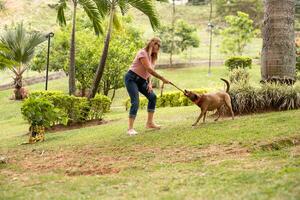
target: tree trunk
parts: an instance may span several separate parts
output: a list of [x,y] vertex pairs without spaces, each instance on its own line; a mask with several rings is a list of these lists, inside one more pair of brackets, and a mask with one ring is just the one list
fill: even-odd
[[14,80],[14,84],[15,88],[14,92],[15,96],[15,100],[21,100],[23,99],[22,92],[22,74],[18,74],[18,76],[17,74]]
[[296,59],[295,52],[295,47],[294,43],[295,39],[294,25],[295,5],[295,0],[265,0],[264,3],[265,3],[264,18],[262,36],[263,34],[263,43],[261,61],[262,61],[261,70],[262,81],[264,82],[269,81],[282,82],[291,84],[295,82],[295,63]]
[[94,79],[92,87],[91,92],[89,95],[89,98],[94,98],[96,94],[102,77],[104,70],[107,57],[111,34],[112,30],[113,20],[115,10],[114,5],[114,1],[112,1],[112,4],[110,12],[110,18],[109,23],[108,30],[105,41],[104,47],[101,58],[99,64],[97,68],[96,74]]
[[74,9],[73,12],[72,32],[71,34],[70,51],[70,57],[69,74],[69,95],[74,95],[76,91],[75,78],[75,40],[76,22],[76,15],[77,1],[75,0],[73,0]]

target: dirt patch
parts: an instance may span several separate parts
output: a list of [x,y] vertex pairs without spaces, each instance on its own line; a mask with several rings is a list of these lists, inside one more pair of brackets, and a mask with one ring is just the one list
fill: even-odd
[[256,145],[254,148],[254,150],[270,151],[274,151],[289,147],[297,146],[300,145],[300,136],[296,136],[292,137],[284,138],[277,139],[273,141],[260,144]]
[[69,176],[92,175],[106,175],[115,174],[131,167],[156,165],[158,163],[187,163],[199,160],[215,161],[216,160],[233,159],[246,156],[249,154],[249,150],[235,146],[213,145],[203,148],[188,147],[168,148],[160,148],[137,145],[139,146],[127,147],[115,147],[107,146],[103,147],[87,146],[79,148],[70,149],[48,150],[36,150],[28,151],[28,150],[9,152],[7,156],[9,157],[9,163],[13,164],[21,168],[23,173],[41,173],[48,172],[63,173]]

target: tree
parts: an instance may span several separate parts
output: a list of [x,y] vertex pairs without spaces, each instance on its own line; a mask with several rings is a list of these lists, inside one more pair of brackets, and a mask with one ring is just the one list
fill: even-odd
[[223,37],[223,40],[221,44],[221,52],[226,53],[224,54],[242,55],[243,52],[245,47],[254,37],[256,33],[256,32],[253,27],[253,21],[250,19],[248,14],[241,12],[237,12],[237,16],[229,15],[231,16],[226,16],[225,19],[228,25],[221,33]]
[[114,20],[117,20],[117,14],[116,16],[117,8],[118,6],[123,14],[125,14],[130,7],[133,7],[145,14],[149,19],[152,27],[155,30],[159,25],[159,20],[157,14],[155,10],[154,5],[152,0],[99,0],[95,0],[101,13],[105,14],[109,14],[109,17],[108,28],[105,40],[104,45],[103,51],[97,69],[94,79],[91,92],[89,96],[89,98],[93,98],[97,92],[103,74],[108,53],[109,45],[110,40],[112,31],[112,25]]
[[77,6],[80,5],[83,9],[90,19],[93,25],[95,33],[98,35],[103,32],[101,25],[101,15],[96,4],[95,4],[94,0],[59,0],[58,4],[56,6],[58,14],[57,15],[57,19],[60,25],[66,25],[65,12],[64,14],[68,2],[71,2],[73,7],[72,18],[72,27],[70,45],[70,52],[69,73],[69,94],[75,94],[76,89],[75,82],[75,42],[76,24],[76,20]]
[[296,59],[294,23],[295,9],[295,0],[283,0],[279,1],[269,0],[265,0],[265,10],[263,31],[262,33],[263,39],[263,43],[261,59],[262,63],[261,67],[261,71],[262,81],[273,81],[277,82],[294,83],[296,74],[295,71],[295,67]]
[[[1,36],[0,41],[2,48],[3,46],[8,50],[1,51],[1,55],[5,58],[5,61],[9,61],[10,65],[5,65],[5,67],[12,71],[15,75],[14,81],[15,91],[15,99],[22,99],[22,86],[23,88],[22,77],[23,73],[29,68],[28,63],[33,58],[35,49],[38,45],[46,40],[46,37],[38,32],[27,32],[22,23],[16,26],[16,28],[12,28],[5,31],[3,35]],[[12,66],[11,63],[15,63]]]
[[[98,92],[108,95],[112,89],[114,94],[115,90],[121,87],[124,87],[123,80],[123,76],[128,69],[138,49],[142,47],[143,43],[141,37],[141,33],[131,26],[131,19],[126,17],[121,17],[122,29],[118,30],[114,30],[115,37],[113,37],[111,41],[112,45],[108,52],[108,58]],[[76,84],[79,89],[82,96],[85,96],[87,92],[91,87],[93,79],[97,69],[99,57],[98,56],[101,52],[102,46],[99,47],[99,44],[103,44],[104,39],[102,36],[98,37],[91,33],[91,27],[87,24],[85,20],[79,20],[78,23],[76,44],[76,71],[75,76],[76,80]],[[68,72],[69,59],[65,53],[69,46],[68,40],[69,42],[70,35],[68,34],[71,27],[69,26],[56,33],[56,38],[52,44],[52,52],[50,56],[51,64],[49,70],[53,71],[64,70],[67,74]],[[43,70],[45,61],[46,63],[46,45],[37,54],[32,63],[32,69],[39,71]],[[113,100],[114,95],[112,97]]]
[[[182,20],[178,20],[175,22],[174,29],[174,40],[173,37],[173,33],[172,35],[173,30],[172,26],[162,26],[159,30],[159,36],[162,40],[163,45],[162,46],[162,51],[170,54],[170,65],[172,62],[172,57],[173,53],[179,53],[185,51],[190,47],[199,47],[199,42],[200,42],[199,38],[197,34],[197,29],[193,26]],[[173,40],[173,45],[172,43]]]

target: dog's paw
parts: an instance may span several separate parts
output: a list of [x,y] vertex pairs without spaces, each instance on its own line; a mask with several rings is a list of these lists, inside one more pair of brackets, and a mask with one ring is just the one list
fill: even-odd
[[191,125],[193,126],[191,127],[194,127],[198,124],[195,123]]

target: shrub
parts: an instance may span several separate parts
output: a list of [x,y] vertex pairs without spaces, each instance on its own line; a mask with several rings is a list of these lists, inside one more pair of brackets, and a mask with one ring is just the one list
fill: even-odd
[[31,126],[36,126],[36,125],[40,126],[49,127],[53,125],[55,121],[58,121],[64,124],[65,124],[67,120],[66,116],[59,108],[55,108],[55,106],[48,99],[44,98],[29,98],[24,101],[24,102],[21,109],[21,112],[24,118],[28,121]]
[[[193,101],[192,103],[187,97],[185,97],[183,93],[179,92],[169,92],[167,93],[163,93],[162,97],[160,94],[157,98],[156,108],[163,107],[173,107],[184,106],[193,105]],[[139,103],[139,108],[143,109],[147,107],[148,101],[145,97],[141,97]],[[126,110],[127,110],[131,107],[130,98],[128,98],[124,103]],[[191,91],[201,94],[207,93],[207,91],[203,89],[196,89]]]
[[55,107],[52,102],[51,102],[47,99],[43,97],[39,98],[27,98],[24,102],[21,109],[22,114],[25,119],[29,122],[30,125],[29,132],[30,130],[29,143],[34,143],[40,141],[44,141],[45,129],[45,127],[49,127],[55,124],[55,122],[58,122],[62,124],[67,124],[68,119],[67,115],[58,108],[55,108]]
[[231,83],[245,83],[243,84],[249,83],[250,76],[249,72],[245,69],[241,69],[239,67],[238,69],[234,69],[231,71],[230,71],[229,75],[229,79]]
[[230,58],[225,61],[225,65],[229,70],[230,71],[234,70],[232,69],[245,68],[243,69],[247,68],[251,68],[252,64],[252,59],[248,57],[242,56],[235,56]]
[[[107,97],[103,95],[97,94],[94,98],[89,100],[85,97],[78,97],[66,95],[61,92],[53,91],[47,92],[49,91],[37,91],[31,93],[30,96],[31,99],[45,99],[51,103],[55,108],[59,109],[62,113],[68,117],[69,123],[84,122],[89,120],[98,119],[102,119],[103,113],[110,111],[111,100]],[[52,121],[52,125],[61,123],[58,119],[54,121]]]

